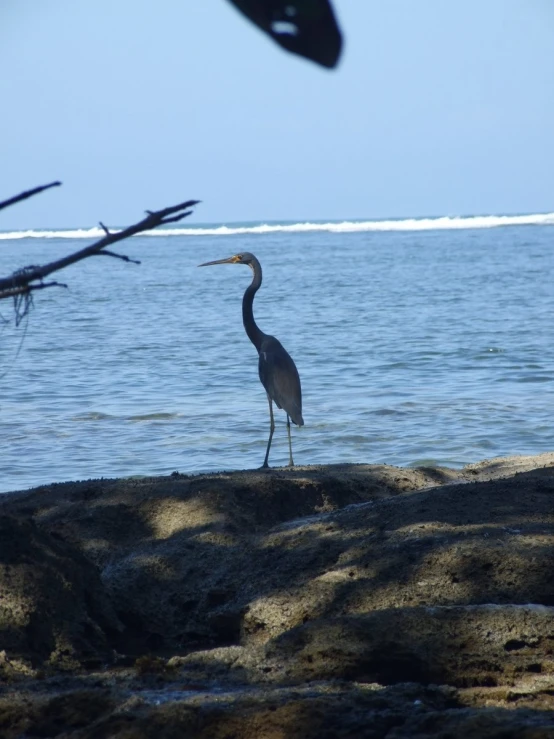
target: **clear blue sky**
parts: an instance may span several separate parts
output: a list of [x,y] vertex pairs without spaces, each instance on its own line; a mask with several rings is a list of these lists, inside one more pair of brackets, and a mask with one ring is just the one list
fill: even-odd
[[554,211],[554,1],[543,0],[333,0],[347,43],[338,70],[330,72],[284,52],[222,0],[2,0],[0,15],[0,199],[57,178],[65,185],[1,213],[0,229],[95,225],[100,220],[113,225],[135,222],[143,212],[191,198],[204,200],[191,222],[213,222],[361,218]]

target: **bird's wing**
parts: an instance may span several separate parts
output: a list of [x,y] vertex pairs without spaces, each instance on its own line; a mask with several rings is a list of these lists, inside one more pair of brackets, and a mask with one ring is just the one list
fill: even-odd
[[295,424],[303,426],[302,409],[301,386],[299,375],[294,362],[281,344],[271,336],[272,341],[262,343],[259,354],[259,373],[260,379],[270,398],[281,408],[285,410]]

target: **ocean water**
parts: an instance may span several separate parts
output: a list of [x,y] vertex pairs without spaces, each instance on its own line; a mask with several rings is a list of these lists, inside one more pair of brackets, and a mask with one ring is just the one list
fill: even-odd
[[[30,317],[15,328],[11,301],[0,302],[0,493],[65,480],[255,468],[263,462],[269,426],[267,400],[257,375],[257,355],[242,327],[241,298],[252,276],[247,266],[225,265],[197,269],[197,264],[249,250],[261,260],[265,279],[253,307],[260,328],[278,337],[296,362],[302,380],[305,427],[292,430],[296,464],[345,462],[460,465],[499,455],[538,453],[554,449],[554,214],[531,215],[349,222],[178,227],[139,236],[119,244],[119,251],[142,261],[139,266],[104,257],[90,258],[57,274],[69,286],[36,292]],[[0,275],[5,276],[21,266],[49,261],[84,246],[101,233],[96,229],[0,233]],[[277,467],[288,462],[285,414],[278,410],[270,464]]]

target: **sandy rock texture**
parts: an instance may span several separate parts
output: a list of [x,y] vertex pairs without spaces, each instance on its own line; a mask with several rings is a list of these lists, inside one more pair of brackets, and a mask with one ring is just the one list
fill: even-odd
[[0,676],[8,677],[15,668],[10,659],[16,659],[20,670],[29,671],[34,666],[46,664],[59,669],[74,669],[82,664],[89,666],[98,665],[110,657],[113,651],[108,640],[122,630],[101,581],[97,568],[81,554],[79,550],[38,528],[32,520],[0,514]]
[[0,737],[32,736],[85,738],[178,737],[450,737],[554,737],[554,454],[483,461],[460,470],[436,468],[405,469],[361,464],[123,480],[95,480],[46,486],[0,497]]

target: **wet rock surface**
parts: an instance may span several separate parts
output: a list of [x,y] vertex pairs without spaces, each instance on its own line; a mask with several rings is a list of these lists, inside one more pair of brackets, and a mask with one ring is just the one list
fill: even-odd
[[554,454],[485,461],[459,470],[348,465],[122,480],[95,480],[46,486],[0,497],[0,737],[222,737],[554,737]]

